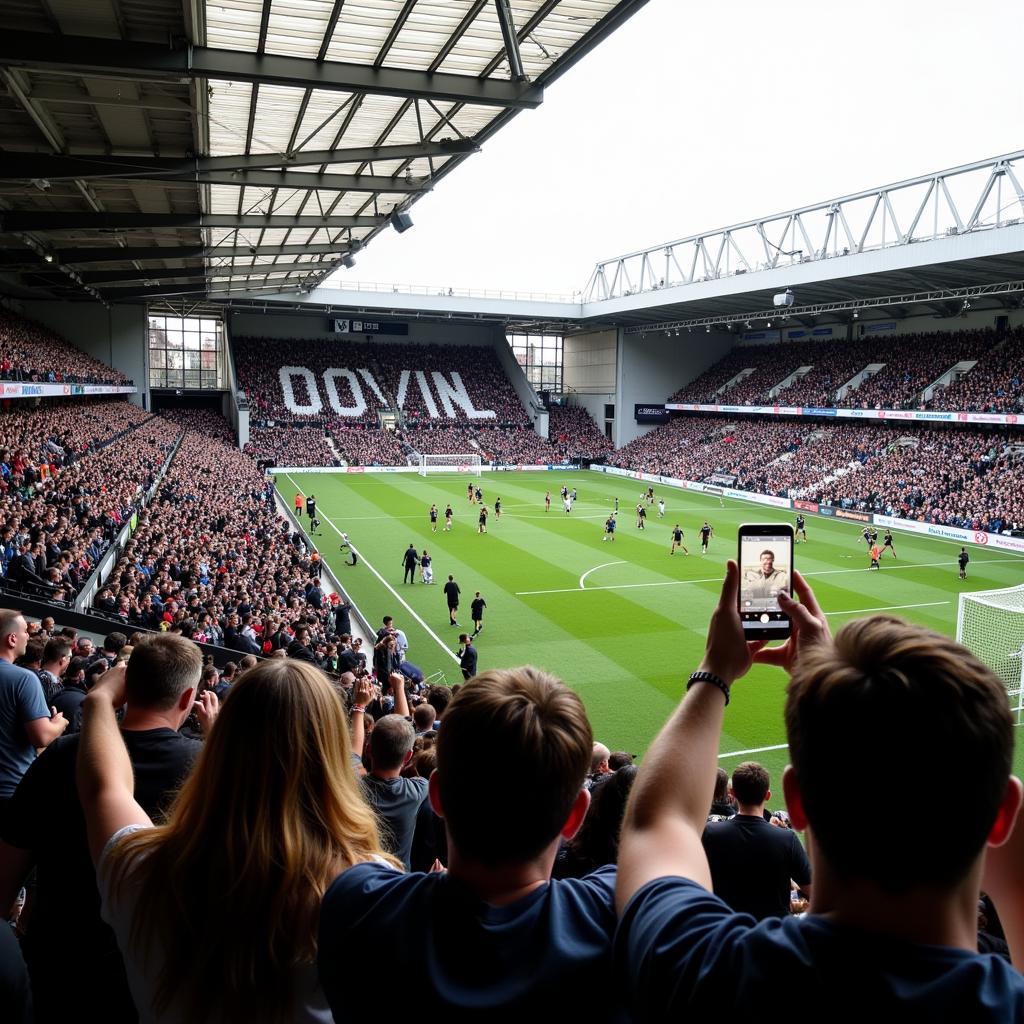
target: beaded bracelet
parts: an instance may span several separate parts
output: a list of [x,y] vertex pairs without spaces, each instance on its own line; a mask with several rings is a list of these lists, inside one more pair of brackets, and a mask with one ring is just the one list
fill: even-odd
[[695,683],[702,682],[706,682],[711,684],[718,688],[723,694],[725,698],[725,704],[728,705],[730,700],[730,687],[718,676],[712,673],[705,671],[698,671],[691,674],[687,683],[686,690],[688,691]]

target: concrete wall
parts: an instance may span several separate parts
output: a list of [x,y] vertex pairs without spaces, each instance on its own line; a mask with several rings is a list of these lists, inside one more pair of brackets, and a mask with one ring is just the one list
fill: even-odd
[[614,329],[566,336],[563,342],[563,385],[566,392],[582,395],[597,394],[607,394],[614,391],[615,385],[618,348],[618,332]]
[[134,380],[138,392],[129,398],[135,404],[150,408],[148,381],[148,347],[146,343],[146,318],[144,305],[116,305],[108,309],[98,303],[41,301],[23,301],[25,315],[42,323],[88,354],[124,373]]
[[626,336],[620,332],[616,394],[617,398],[616,420],[613,441],[617,448],[654,428],[636,424],[634,417],[634,404],[662,404],[673,393],[727,354],[734,344],[734,335],[727,333],[685,333],[678,337],[666,337],[662,334],[634,335]]

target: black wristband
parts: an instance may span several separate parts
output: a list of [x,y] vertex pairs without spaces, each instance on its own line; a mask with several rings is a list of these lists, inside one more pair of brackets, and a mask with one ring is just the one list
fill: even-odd
[[725,704],[728,705],[730,700],[730,687],[718,676],[712,673],[705,671],[698,671],[691,674],[687,683],[686,690],[688,691],[695,683],[704,682],[710,683],[719,689],[723,694],[725,698]]

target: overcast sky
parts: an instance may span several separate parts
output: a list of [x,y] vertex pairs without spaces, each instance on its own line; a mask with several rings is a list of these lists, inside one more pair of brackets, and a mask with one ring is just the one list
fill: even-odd
[[1020,0],[862,0],[856,5],[807,0],[692,3],[685,0],[654,0],[550,88],[540,109],[523,112],[411,209],[415,227],[401,236],[389,229],[344,274],[345,282],[380,282],[568,294],[584,287],[597,260],[684,236],[1024,147],[1024,77],[1020,73]]

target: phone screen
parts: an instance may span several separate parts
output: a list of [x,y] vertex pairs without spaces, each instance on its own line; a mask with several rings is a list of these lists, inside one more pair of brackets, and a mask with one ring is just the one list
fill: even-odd
[[789,618],[780,610],[778,599],[779,593],[792,594],[793,536],[792,528],[784,524],[745,525],[740,528],[738,558],[740,570],[739,611],[745,633],[753,638],[782,639],[789,635],[791,626]]

